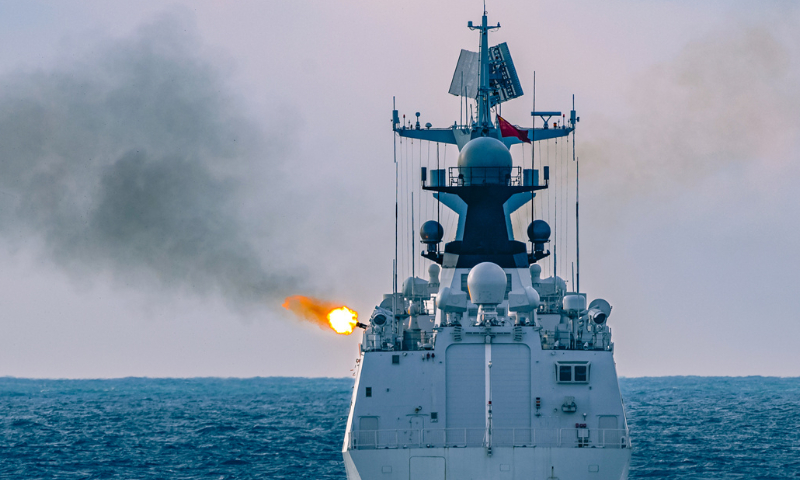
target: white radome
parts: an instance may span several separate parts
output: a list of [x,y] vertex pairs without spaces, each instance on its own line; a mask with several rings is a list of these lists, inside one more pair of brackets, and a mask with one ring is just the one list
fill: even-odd
[[586,300],[584,296],[580,295],[572,294],[574,295],[567,295],[563,297],[563,309],[571,314],[578,314],[586,309]]
[[511,169],[512,165],[512,157],[510,151],[500,140],[490,137],[479,137],[469,141],[463,148],[460,153],[458,159],[458,167],[465,168],[506,168]]
[[502,303],[504,300],[507,283],[507,278],[503,269],[495,263],[488,262],[484,262],[473,267],[469,273],[467,281],[468,288],[472,302],[477,305],[496,305]]

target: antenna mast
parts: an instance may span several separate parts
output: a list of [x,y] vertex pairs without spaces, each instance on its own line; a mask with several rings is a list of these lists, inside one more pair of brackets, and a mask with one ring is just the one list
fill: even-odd
[[[397,134],[393,131],[393,158],[395,165],[395,242],[393,266],[393,294],[392,298],[393,316],[397,311],[397,293],[398,287],[397,283],[398,243],[398,229],[399,207],[399,201],[398,197],[399,187],[398,183],[399,175],[399,169],[397,161],[397,153],[396,149],[397,139]],[[396,99],[393,95],[393,129],[397,127],[398,117],[396,107]],[[392,329],[396,328],[396,322],[393,322]]]
[[468,22],[468,28],[472,30],[480,30],[480,50],[479,54],[480,64],[480,79],[477,100],[477,120],[478,128],[482,133],[486,134],[492,126],[489,104],[489,99],[491,91],[490,82],[490,66],[489,55],[488,32],[491,30],[501,28],[499,23],[495,26],[488,26],[487,13],[484,6],[484,10],[480,26],[473,26],[472,21]]
[[576,285],[575,283],[576,293],[580,293],[580,272],[579,249],[579,159],[576,155],[575,132],[576,122],[575,99],[574,100],[574,93],[572,97],[573,102],[570,121],[571,121],[573,130],[572,131],[573,140],[572,144],[573,150],[573,160],[576,164],[576,207],[575,211],[576,217]]
[[[576,278],[576,282],[577,293],[581,293],[579,288],[580,282],[579,239],[579,177],[579,156],[576,160],[576,265],[577,269]],[[574,147],[574,138],[573,140],[573,149]],[[574,130],[573,133],[574,136]]]
[[[437,185],[440,185],[440,180],[439,171],[440,167],[439,156],[439,143],[437,142],[436,156],[437,166],[436,175],[437,181]],[[441,208],[441,203],[439,193],[436,194],[437,204],[437,223],[441,224],[440,214]],[[439,248],[437,243],[437,253],[439,253]]]
[[[415,276],[415,239],[414,216],[414,196],[412,191],[411,194],[411,240],[412,274],[412,280]],[[412,281],[412,287],[413,285],[413,279]]]
[[[558,195],[555,195],[555,197],[553,200],[554,226],[553,231],[553,250],[552,263],[553,267],[552,276],[557,278],[557,270],[558,266],[557,261],[557,249],[559,237],[558,236],[558,221],[557,217],[558,203]],[[548,151],[547,149],[548,164],[550,163],[549,146],[549,139],[548,142]],[[556,182],[556,186],[558,186],[558,182],[561,180],[559,175]],[[561,172],[556,171],[557,174]],[[549,208],[549,201],[548,206]]]
[[[531,166],[532,172],[535,168],[535,120],[536,116],[535,115],[536,110],[535,106],[536,96],[536,73],[534,70],[533,75],[533,100],[532,123],[532,139],[531,143],[532,157],[532,162]],[[531,224],[534,220],[534,193],[532,190],[531,195]]]

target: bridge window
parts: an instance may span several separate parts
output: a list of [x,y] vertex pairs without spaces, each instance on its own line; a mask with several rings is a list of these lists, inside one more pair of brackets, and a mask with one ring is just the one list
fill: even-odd
[[565,361],[563,362],[556,362],[555,367],[556,379],[558,383],[584,384],[589,383],[589,375],[590,367],[589,362],[579,361]]

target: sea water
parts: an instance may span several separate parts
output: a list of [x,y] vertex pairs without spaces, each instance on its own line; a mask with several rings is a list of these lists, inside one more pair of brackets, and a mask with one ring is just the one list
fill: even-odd
[[[33,479],[37,478],[214,479],[345,479],[341,447],[353,379],[256,378],[252,379],[171,379],[51,380],[0,378],[0,478]],[[800,479],[800,378],[663,377],[620,379],[633,445],[631,478],[712,479]]]

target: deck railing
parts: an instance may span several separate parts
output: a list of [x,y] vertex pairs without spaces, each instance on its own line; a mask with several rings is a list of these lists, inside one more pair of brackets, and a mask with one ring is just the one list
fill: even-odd
[[[350,432],[349,443],[351,449],[431,448],[447,448],[484,447],[489,446],[488,429],[446,428],[441,429],[354,430]],[[491,447],[550,447],[573,448],[630,448],[630,441],[628,431],[623,429],[599,429],[577,428],[547,429],[517,428],[491,428]]]
[[458,187],[465,186],[492,185],[496,185],[517,186],[522,185],[522,178],[521,169],[518,165],[517,167],[449,167],[449,186],[454,186]]

